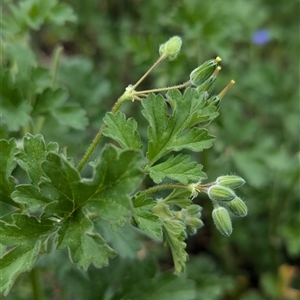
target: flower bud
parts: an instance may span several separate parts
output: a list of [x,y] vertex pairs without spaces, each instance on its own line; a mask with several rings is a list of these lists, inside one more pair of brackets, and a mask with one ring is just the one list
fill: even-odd
[[244,203],[240,197],[235,197],[232,201],[228,202],[227,207],[230,211],[231,212],[235,215],[239,217],[243,217],[247,215],[247,207],[245,203]]
[[211,77],[215,70],[218,63],[219,61],[220,63],[221,59],[220,57],[215,58],[217,59],[212,59],[208,61],[207,61],[192,71],[190,75],[190,80],[193,85],[198,86],[202,84]]
[[242,178],[236,175],[223,175],[225,176],[221,176],[216,179],[216,183],[219,185],[224,186],[229,188],[234,189],[241,187],[246,181]]
[[168,58],[170,60],[175,60],[180,51],[182,45],[182,41],[180,37],[179,36],[175,36],[171,38],[166,42],[159,47],[159,52],[160,56],[164,56]]
[[220,207],[220,206],[213,210],[212,215],[213,220],[216,227],[222,234],[226,236],[230,236],[232,232],[232,225],[230,217],[228,212],[224,207]]
[[192,217],[188,218],[187,218],[185,222],[186,225],[189,226],[193,227],[194,228],[198,228],[203,226],[203,222],[198,218]]
[[193,204],[189,206],[186,209],[187,213],[191,216],[196,217],[200,217],[200,213],[202,209],[202,207],[196,204]]
[[208,189],[207,193],[210,199],[216,201],[230,201],[236,197],[234,191],[227,187],[219,185],[213,185]]

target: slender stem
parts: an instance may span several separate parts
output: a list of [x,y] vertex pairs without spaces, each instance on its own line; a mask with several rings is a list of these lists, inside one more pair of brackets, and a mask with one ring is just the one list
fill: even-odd
[[51,72],[52,78],[51,87],[54,88],[57,76],[58,65],[60,56],[62,52],[63,48],[62,46],[59,46],[55,49],[53,63],[51,68]]
[[106,124],[103,124],[97,134],[93,140],[93,141],[90,145],[88,149],[79,163],[77,169],[79,171],[81,171],[88,160],[89,158],[92,154],[95,149],[100,141],[103,135],[103,130],[106,128]]
[[132,90],[135,90],[142,81],[151,73],[153,69],[159,65],[159,63],[163,61],[166,57],[163,55],[159,57],[159,58],[142,77],[133,85]]
[[[88,149],[79,163],[77,169],[79,171],[81,171],[86,163],[99,143],[103,136],[103,132],[104,130],[107,126],[106,124],[103,124],[95,137],[90,145]],[[118,100],[113,107],[111,111],[113,113],[117,112],[124,101],[128,100],[126,93],[125,95],[126,91]]]
[[188,186],[187,185],[177,184],[161,184],[163,185],[159,185],[151,187],[139,193],[145,195],[146,195],[155,193],[159,191],[172,189],[176,189],[176,188],[189,190]]
[[[140,100],[139,99],[136,92],[134,94],[133,92],[135,89],[149,74],[159,63],[165,59],[165,56],[161,56],[143,76],[131,87],[126,89],[122,96],[119,98],[113,107],[111,111],[113,113],[117,112],[124,101],[134,99]],[[88,149],[79,163],[77,169],[79,171],[81,171],[91,155],[99,143],[103,136],[103,130],[107,127],[106,124],[103,124],[95,137],[93,141],[90,145]],[[56,71],[57,65],[56,68],[53,67]],[[56,61],[55,58],[54,61]],[[56,53],[58,52],[57,50]],[[57,71],[53,72],[54,73]]]
[[175,89],[179,89],[184,88],[192,84],[190,83],[192,82],[188,81],[182,84],[169,87],[160,88],[148,90],[140,91],[133,93],[136,95],[147,94],[152,92],[153,93],[158,92],[167,91]]
[[35,268],[33,268],[30,273],[30,275],[33,291],[33,299],[36,300],[43,300],[44,298],[42,285],[41,278],[40,274],[39,269]]

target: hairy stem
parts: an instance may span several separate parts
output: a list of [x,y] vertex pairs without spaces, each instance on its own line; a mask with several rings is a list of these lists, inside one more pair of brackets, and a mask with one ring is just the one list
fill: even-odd
[[[165,59],[165,56],[161,56],[144,75],[131,87],[127,88],[123,94],[117,101],[114,105],[111,111],[112,113],[116,113],[120,108],[123,103],[125,101],[134,99],[136,94],[132,92],[149,74],[159,63]],[[99,143],[103,136],[103,131],[106,127],[106,124],[103,124],[95,137],[81,160],[78,165],[77,168],[78,171],[81,171],[88,160]],[[136,95],[136,99],[138,100],[139,99]]]
[[141,192],[140,193],[140,194],[145,195],[156,193],[156,192],[164,190],[177,189],[184,189],[189,190],[189,187],[187,185],[179,184],[160,184],[162,185],[157,185],[149,188]]

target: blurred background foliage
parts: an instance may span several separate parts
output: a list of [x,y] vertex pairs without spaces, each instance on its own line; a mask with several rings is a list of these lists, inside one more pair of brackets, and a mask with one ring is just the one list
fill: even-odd
[[[195,201],[204,207],[203,214],[204,227],[187,241],[190,258],[185,275],[177,278],[166,271],[171,268],[169,254],[158,245],[144,238],[137,239],[126,226],[115,237],[108,227],[103,234],[119,251],[121,258],[112,260],[109,267],[99,270],[91,267],[87,273],[75,269],[66,258],[67,253],[57,252],[42,257],[33,271],[20,277],[7,299],[33,299],[32,282],[39,280],[43,281],[46,299],[234,299],[251,300],[274,299],[300,299],[300,244],[299,117],[299,2],[295,0],[230,0],[198,0],[149,1],[135,0],[122,1],[36,0],[12,1],[4,0],[1,9],[3,13],[0,50],[1,68],[1,97],[14,99],[12,103],[2,102],[0,138],[21,138],[26,131],[43,133],[47,142],[56,140],[78,162],[102,123],[102,118],[128,85],[134,83],[157,58],[159,45],[175,34],[183,38],[182,51],[177,60],[163,64],[143,83],[142,88],[160,87],[186,81],[191,71],[204,61],[219,55],[222,59],[222,70],[218,77],[216,94],[233,78],[237,83],[224,100],[219,118],[207,128],[218,138],[212,148],[197,156],[211,180],[222,174],[233,172],[247,179],[247,184],[241,191],[250,211],[246,219],[234,219],[235,228],[231,238],[221,236],[211,222],[211,204],[206,197],[198,197]],[[138,103],[123,106],[123,111],[135,116],[143,124]],[[38,96],[50,101],[38,106]],[[24,99],[32,100],[35,104],[30,106]],[[60,60],[55,57],[62,50]],[[2,214],[8,208],[2,207]]]

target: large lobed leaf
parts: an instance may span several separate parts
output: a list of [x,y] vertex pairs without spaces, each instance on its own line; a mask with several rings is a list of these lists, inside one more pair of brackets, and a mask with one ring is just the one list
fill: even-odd
[[103,238],[98,234],[93,232],[93,223],[80,209],[69,218],[65,221],[59,231],[58,246],[59,250],[65,247],[68,247],[72,261],[77,264],[80,268],[87,269],[92,262],[96,267],[101,267],[108,264],[108,259],[115,256],[116,252],[106,244]]
[[0,220],[0,235],[1,237],[0,244],[11,247],[13,246],[13,248],[6,252],[0,259],[0,291],[5,295],[8,293],[18,275],[33,268],[42,244],[47,238],[55,229],[52,222],[47,220],[39,221],[34,217],[30,217],[25,215],[15,214],[13,216],[13,225]]
[[208,134],[206,129],[195,127],[202,122],[216,117],[216,113],[212,112],[206,116],[204,112],[206,98],[204,94],[198,92],[194,89],[188,88],[183,95],[178,90],[170,91],[167,95],[172,111],[172,115],[168,116],[167,106],[164,98],[160,95],[150,94],[142,103],[144,108],[143,113],[149,123],[148,134],[149,140],[147,156],[150,166],[164,155],[172,151],[179,151],[183,149],[189,149],[193,151],[199,151],[211,147],[214,137]]

